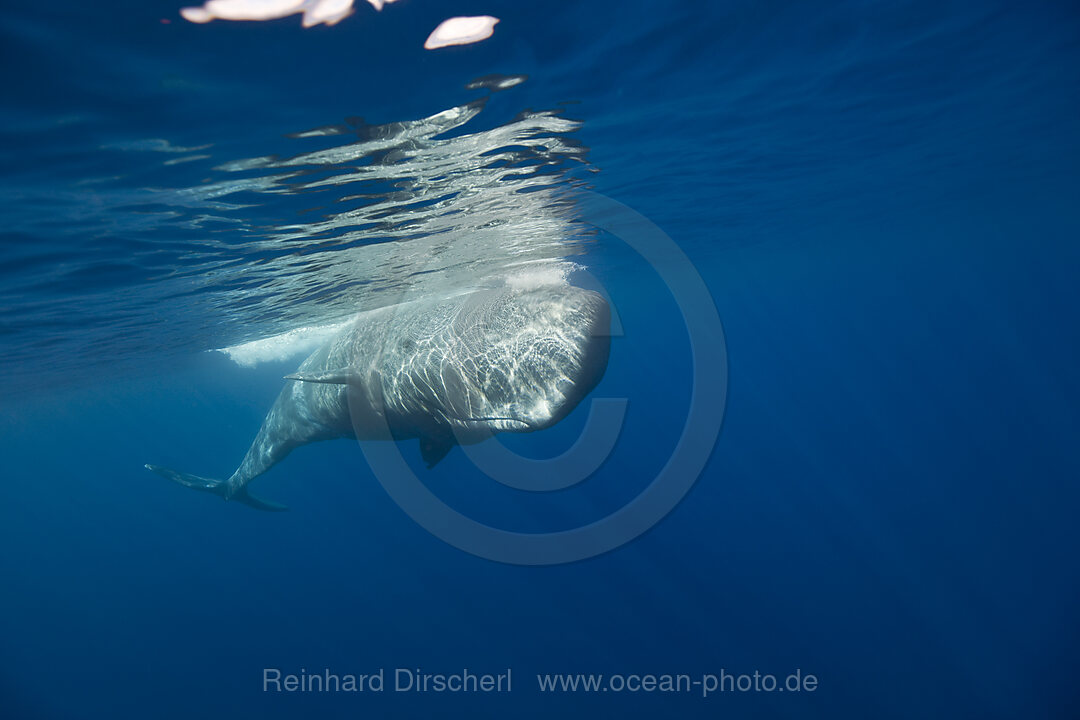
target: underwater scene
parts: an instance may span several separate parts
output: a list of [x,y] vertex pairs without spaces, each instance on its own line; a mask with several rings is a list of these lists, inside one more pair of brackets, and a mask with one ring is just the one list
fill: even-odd
[[0,21],[0,719],[112,718],[1080,718],[1080,522],[1080,5],[1062,0],[747,1],[334,0],[147,0],[140,2],[6,2]]

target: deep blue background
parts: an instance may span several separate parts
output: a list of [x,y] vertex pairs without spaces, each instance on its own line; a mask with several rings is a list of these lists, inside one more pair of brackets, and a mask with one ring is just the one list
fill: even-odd
[[[529,82],[494,98],[482,124],[571,100],[597,173],[592,186],[649,216],[685,249],[712,290],[726,329],[731,382],[724,430],[706,472],[681,506],[643,538],[606,556],[558,568],[511,568],[470,557],[432,538],[391,503],[350,441],[306,447],[259,482],[259,493],[292,506],[290,514],[260,514],[161,482],[141,469],[149,461],[220,477],[236,465],[280,384],[281,366],[244,371],[213,354],[161,361],[148,349],[142,374],[96,375],[59,390],[46,384],[0,406],[0,713],[5,717],[284,717],[681,715],[748,717],[1075,717],[1080,571],[1076,561],[1080,420],[1080,208],[1080,17],[1071,2],[543,3],[405,0],[377,14],[366,7],[336,27],[301,30],[296,17],[269,24],[187,25],[164,1],[6,9],[2,20],[4,190],[58,185],[101,172],[100,144],[157,136],[190,147],[211,141],[234,157],[266,154],[284,133],[360,114],[373,123],[416,118],[464,101],[466,81],[489,72],[528,73]],[[452,502],[510,527],[587,522],[628,500],[668,457],[681,428],[690,391],[687,340],[670,295],[641,262],[607,238],[587,262],[615,299],[625,327],[597,396],[630,397],[630,418],[614,457],[589,486],[538,499],[490,486],[456,450],[428,478]],[[378,666],[515,671],[515,693],[504,696],[267,696],[258,683],[265,666],[363,672]],[[813,695],[539,695],[531,677],[538,672],[720,672],[814,672],[821,686]],[[447,15],[483,13],[503,18],[491,41],[435,54],[419,49],[428,31]],[[510,443],[536,456],[568,446],[584,420],[581,410],[559,428]],[[11,323],[32,310],[6,294],[2,314]],[[23,212],[48,212],[6,203],[9,231]],[[80,289],[59,285],[37,291],[62,296]]]

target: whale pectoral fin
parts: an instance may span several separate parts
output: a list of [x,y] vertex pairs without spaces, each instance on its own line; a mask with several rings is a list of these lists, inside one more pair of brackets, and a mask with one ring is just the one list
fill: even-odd
[[145,467],[159,475],[185,486],[217,495],[226,500],[233,500],[247,505],[256,509],[267,511],[283,511],[288,509],[286,506],[256,498],[247,491],[246,487],[241,489],[230,496],[227,481],[200,477],[190,474],[182,473],[160,466],[146,464]]
[[452,437],[444,436],[424,436],[420,438],[420,447],[421,455],[429,470],[432,468],[447,455],[454,445],[455,441]]
[[284,376],[284,379],[306,382],[329,384],[348,384],[354,380],[355,376],[349,368],[345,368],[315,373],[305,373],[297,372]]

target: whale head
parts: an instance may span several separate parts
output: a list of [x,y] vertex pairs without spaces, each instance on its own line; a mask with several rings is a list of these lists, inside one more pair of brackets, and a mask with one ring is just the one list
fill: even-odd
[[610,308],[603,296],[592,291],[565,285],[511,290],[478,296],[459,313],[455,323],[462,356],[453,371],[442,375],[453,379],[448,386],[446,419],[462,443],[470,440],[469,430],[482,437],[493,432],[530,432],[547,428],[564,419],[599,382],[606,370],[610,349]]

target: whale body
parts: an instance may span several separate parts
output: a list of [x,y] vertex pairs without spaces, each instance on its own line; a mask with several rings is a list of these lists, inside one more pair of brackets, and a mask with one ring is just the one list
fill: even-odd
[[570,413],[600,380],[607,366],[610,343],[610,309],[605,299],[596,292],[566,285],[549,286],[482,290],[448,298],[418,300],[359,314],[355,320],[314,352],[290,376],[239,467],[226,481],[204,478],[153,465],[145,467],[171,480],[264,510],[284,510],[283,506],[251,496],[247,485],[282,459],[295,447],[322,440],[352,437],[362,440],[420,440],[421,454],[430,469],[457,444],[473,444],[500,432],[530,432],[550,427]]

